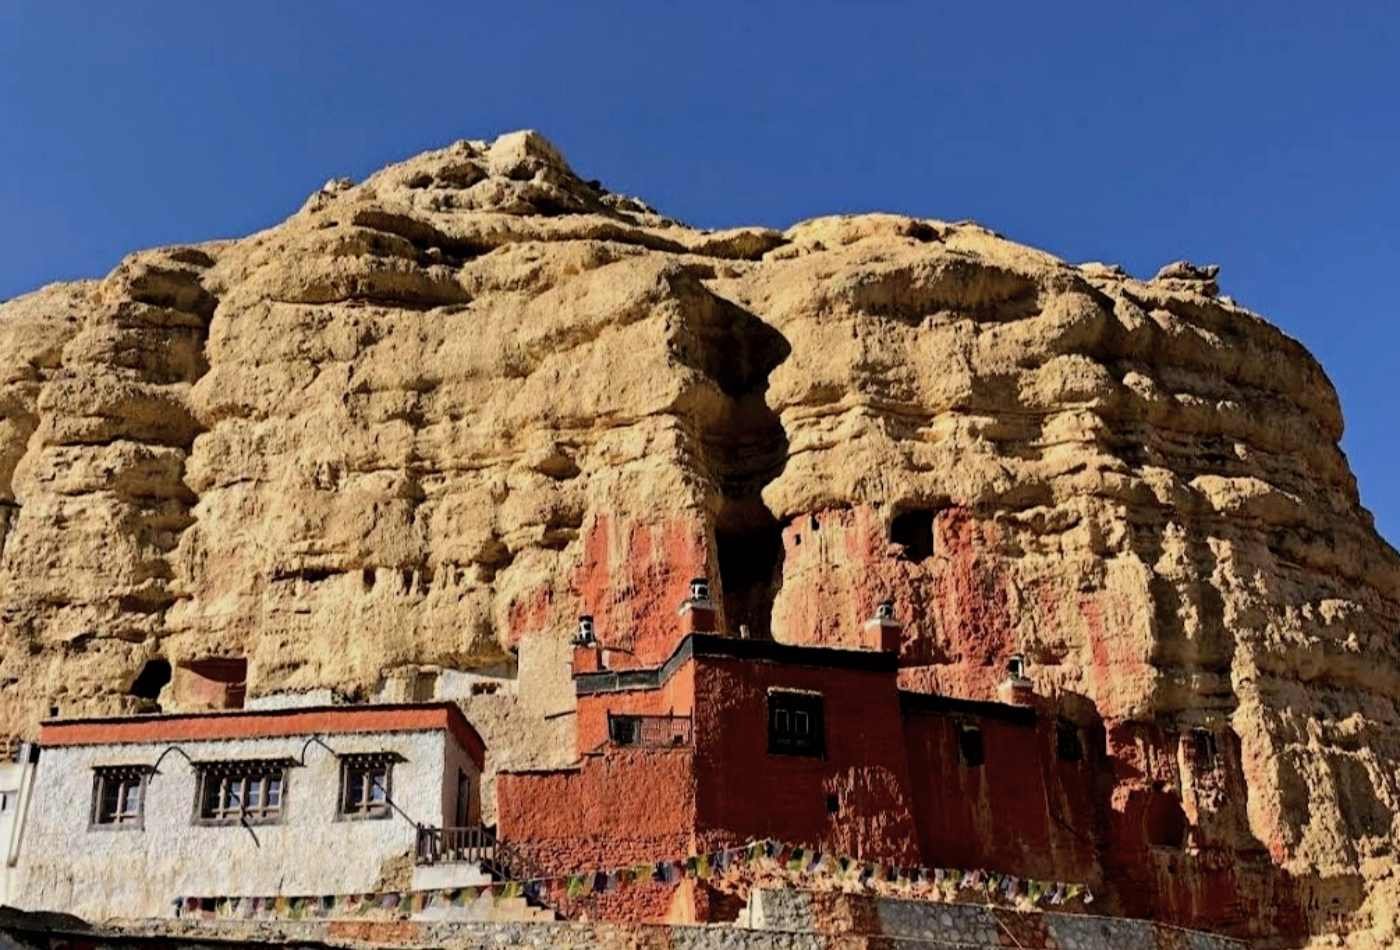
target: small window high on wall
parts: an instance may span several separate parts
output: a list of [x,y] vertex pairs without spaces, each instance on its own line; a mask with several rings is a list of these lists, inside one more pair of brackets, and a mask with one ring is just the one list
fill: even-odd
[[774,754],[822,757],[825,751],[822,695],[815,693],[776,690],[768,693],[768,752]]

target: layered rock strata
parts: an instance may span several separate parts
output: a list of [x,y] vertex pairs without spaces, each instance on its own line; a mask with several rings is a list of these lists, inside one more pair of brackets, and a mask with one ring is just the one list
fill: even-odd
[[197,701],[160,669],[246,658],[249,701],[292,693],[363,698],[415,694],[426,671],[465,677],[461,699],[502,765],[567,761],[562,721],[572,704],[562,646],[577,614],[593,614],[602,639],[637,665],[661,660],[675,643],[675,610],[692,575],[712,578],[727,629],[790,642],[854,644],[875,603],[890,596],[906,626],[901,675],[907,687],[992,699],[1007,656],[1024,653],[1035,690],[1104,745],[1114,767],[1102,777],[1104,817],[1091,828],[1111,909],[1246,934],[1350,933],[1355,941],[1394,939],[1400,812],[1400,557],[1376,533],[1341,450],[1339,399],[1319,365],[1296,341],[1219,294],[1215,270],[1178,263],[1145,281],[1098,263],[1074,266],[973,225],[882,215],[823,217],[787,229],[694,230],[578,176],[542,137],[521,132],[426,153],[356,183],[332,180],[283,224],[245,239],[135,253],[103,280],[54,286],[0,305],[0,711],[9,730],[30,735],[41,717],[182,708]]

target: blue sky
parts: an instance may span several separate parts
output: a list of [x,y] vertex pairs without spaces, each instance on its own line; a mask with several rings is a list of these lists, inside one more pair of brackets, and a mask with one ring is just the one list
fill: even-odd
[[327,177],[364,174],[429,146],[534,126],[558,143],[579,171],[697,225],[785,224],[825,212],[888,210],[951,219],[970,218],[1071,260],[1106,259],[1144,276],[1176,257],[1222,264],[1222,289],[1300,339],[1319,357],[1340,391],[1348,425],[1343,443],[1383,534],[1400,543],[1400,451],[1394,437],[1400,324],[1394,280],[1400,266],[1400,4],[1188,3],[661,3],[202,3],[5,1],[0,14],[0,299],[54,280],[104,274],[131,248],[244,234],[284,219]]

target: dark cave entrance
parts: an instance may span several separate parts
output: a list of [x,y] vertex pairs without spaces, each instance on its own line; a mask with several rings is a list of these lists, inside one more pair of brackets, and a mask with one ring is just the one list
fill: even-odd
[[935,512],[927,509],[912,509],[896,514],[891,523],[889,537],[891,542],[899,545],[903,548],[902,559],[915,562],[925,561],[935,553],[934,526]]
[[772,639],[772,612],[776,595],[781,586],[784,554],[781,526],[765,506],[755,504],[744,507],[746,511],[721,520],[716,529],[716,543],[724,609],[729,633],[739,635],[744,627],[751,638]]
[[[129,694],[152,703],[156,703],[163,687],[171,681],[172,670],[168,661],[162,658],[153,658],[146,662],[129,688]],[[157,703],[156,709],[160,710]]]

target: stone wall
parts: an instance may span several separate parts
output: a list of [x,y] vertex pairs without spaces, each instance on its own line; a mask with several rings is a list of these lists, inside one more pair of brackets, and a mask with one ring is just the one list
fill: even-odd
[[[1017,947],[1027,950],[1244,950],[1243,942],[1136,920],[1060,914],[1026,913],[968,905],[928,904],[787,891],[760,891],[736,924],[708,926],[504,921],[453,922],[418,920],[210,921],[114,922],[83,941],[88,946],[119,947],[124,939],[159,936],[188,948],[206,941],[286,944],[310,941],[348,942],[369,947],[432,946],[447,948],[513,947],[618,948],[669,950],[725,950],[729,948],[778,948],[782,950],[883,950],[892,946],[994,950]],[[0,918],[0,934],[27,939],[25,946],[64,947],[23,928],[23,922]]]

